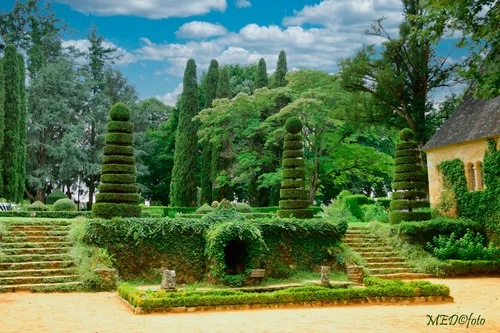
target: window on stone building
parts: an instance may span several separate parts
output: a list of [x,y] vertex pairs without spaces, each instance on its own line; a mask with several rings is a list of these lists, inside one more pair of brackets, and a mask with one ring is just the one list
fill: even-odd
[[475,178],[476,182],[475,183],[475,190],[479,190],[477,191],[483,190],[483,186],[482,163],[480,162],[476,162],[475,167]]

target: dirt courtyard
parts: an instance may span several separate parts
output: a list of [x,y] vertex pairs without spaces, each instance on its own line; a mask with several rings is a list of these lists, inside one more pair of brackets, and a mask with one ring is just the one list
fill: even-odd
[[[187,332],[295,332],[307,333],[320,332],[469,332],[500,332],[500,277],[483,277],[478,278],[444,279],[428,279],[432,282],[446,284],[450,289],[455,302],[425,305],[355,305],[332,307],[250,310],[218,312],[200,312],[176,314],[164,314],[134,315],[118,297],[115,292],[87,293],[58,293],[40,294],[24,292],[0,294],[0,333],[80,332],[84,333]],[[459,324],[458,320],[468,320],[470,324]],[[448,316],[437,319],[438,315]]]

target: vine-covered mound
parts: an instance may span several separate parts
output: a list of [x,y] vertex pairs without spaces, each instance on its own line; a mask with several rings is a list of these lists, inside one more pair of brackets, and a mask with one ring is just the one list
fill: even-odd
[[117,217],[139,217],[141,214],[141,208],[139,205],[139,198],[138,189],[136,181],[136,170],[133,144],[134,140],[134,127],[130,120],[131,113],[129,108],[123,103],[117,103],[110,110],[110,120],[107,125],[107,133],[105,137],[105,146],[103,149],[103,161],[100,182],[96,196],[96,202],[93,206],[92,211],[92,217],[110,218]]
[[421,164],[420,151],[418,147],[418,143],[414,140],[414,132],[407,128],[400,131],[400,137],[402,141],[397,145],[395,155],[395,172],[393,180],[393,189],[392,200],[390,204],[390,223],[398,223],[402,221],[414,221],[429,220],[431,216],[430,211],[418,211],[418,209],[429,208],[429,203],[425,190],[427,185],[426,178],[427,177]]
[[305,164],[303,150],[302,137],[301,133],[302,125],[301,121],[296,117],[290,117],[285,124],[285,128],[288,132],[285,136],[282,164],[283,169],[282,174],[283,179],[281,183],[278,217],[282,217],[313,218],[313,210],[307,209],[309,206],[308,194],[305,188],[305,172],[304,168]]

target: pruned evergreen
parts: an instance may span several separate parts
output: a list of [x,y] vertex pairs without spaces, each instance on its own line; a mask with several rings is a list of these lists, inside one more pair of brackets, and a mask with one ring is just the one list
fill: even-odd
[[[3,151],[4,140],[5,120],[5,114],[4,110],[5,104],[5,87],[4,72],[3,68],[2,59],[0,59],[0,152]],[[3,171],[2,164],[3,154],[0,154],[0,197],[3,192]]]
[[92,216],[94,217],[110,219],[114,217],[139,217],[141,214],[141,208],[139,205],[139,198],[138,189],[136,181],[136,172],[134,150],[132,146],[134,135],[133,125],[130,121],[131,112],[127,105],[123,103],[118,103],[110,108],[110,120],[107,125],[107,133],[105,137],[105,146],[103,150],[103,161],[100,182],[96,196],[96,202],[92,207]]
[[392,200],[390,204],[390,223],[394,224],[403,221],[413,221],[428,220],[432,217],[429,211],[420,211],[417,209],[429,208],[429,203],[425,189],[427,185],[426,180],[426,175],[421,164],[420,152],[418,144],[414,139],[414,132],[407,128],[400,131],[400,137],[402,141],[397,145],[395,155],[395,171],[393,181],[393,189]]
[[24,57],[18,53],[18,61],[20,76],[20,82],[19,80],[20,88],[19,87],[20,95],[20,111],[19,134],[19,138],[20,140],[18,157],[19,159],[18,167],[19,177],[18,189],[17,194],[18,196],[16,200],[17,202],[21,202],[23,199],[25,190],[26,174],[26,156],[27,152],[26,148],[27,126],[27,102],[26,98],[25,77],[25,68]]
[[194,59],[189,59],[184,73],[183,84],[183,91],[180,100],[180,106],[179,121],[177,130],[175,143],[174,162],[170,187],[170,193],[171,203],[173,206],[188,207],[196,207],[197,188],[196,183],[196,157],[198,141],[197,137],[198,123],[192,119],[198,114],[198,89],[196,71],[196,64]]
[[260,58],[257,69],[255,81],[255,87],[256,89],[266,87],[268,86],[268,78],[266,64],[264,58]]
[[308,208],[310,204],[305,186],[305,171],[304,169],[305,163],[303,151],[302,136],[301,132],[302,128],[302,122],[296,117],[289,117],[285,124],[285,128],[288,132],[285,136],[282,164],[283,169],[282,174],[282,180],[281,184],[278,216],[284,218],[288,217],[305,218],[313,218],[313,211]]
[[231,92],[230,83],[229,70],[227,66],[223,66],[220,70],[218,83],[216,97],[219,98],[231,98]]

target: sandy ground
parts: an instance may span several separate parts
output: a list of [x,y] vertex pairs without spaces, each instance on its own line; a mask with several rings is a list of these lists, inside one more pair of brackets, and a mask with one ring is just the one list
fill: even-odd
[[[448,285],[455,302],[449,303],[418,305],[356,305],[333,307],[251,310],[166,314],[135,315],[121,302],[116,293],[107,292],[99,293],[68,293],[35,294],[26,292],[0,294],[0,333],[27,332],[39,333],[78,332],[87,333],[142,332],[270,332],[299,332],[303,333],[322,332],[470,332],[500,332],[500,277],[480,278],[452,279],[430,279],[429,281]],[[439,325],[432,325],[429,315],[435,319],[439,314],[451,317],[446,320],[439,321]],[[463,315],[462,320],[470,318],[468,329],[466,324],[452,323]]]

